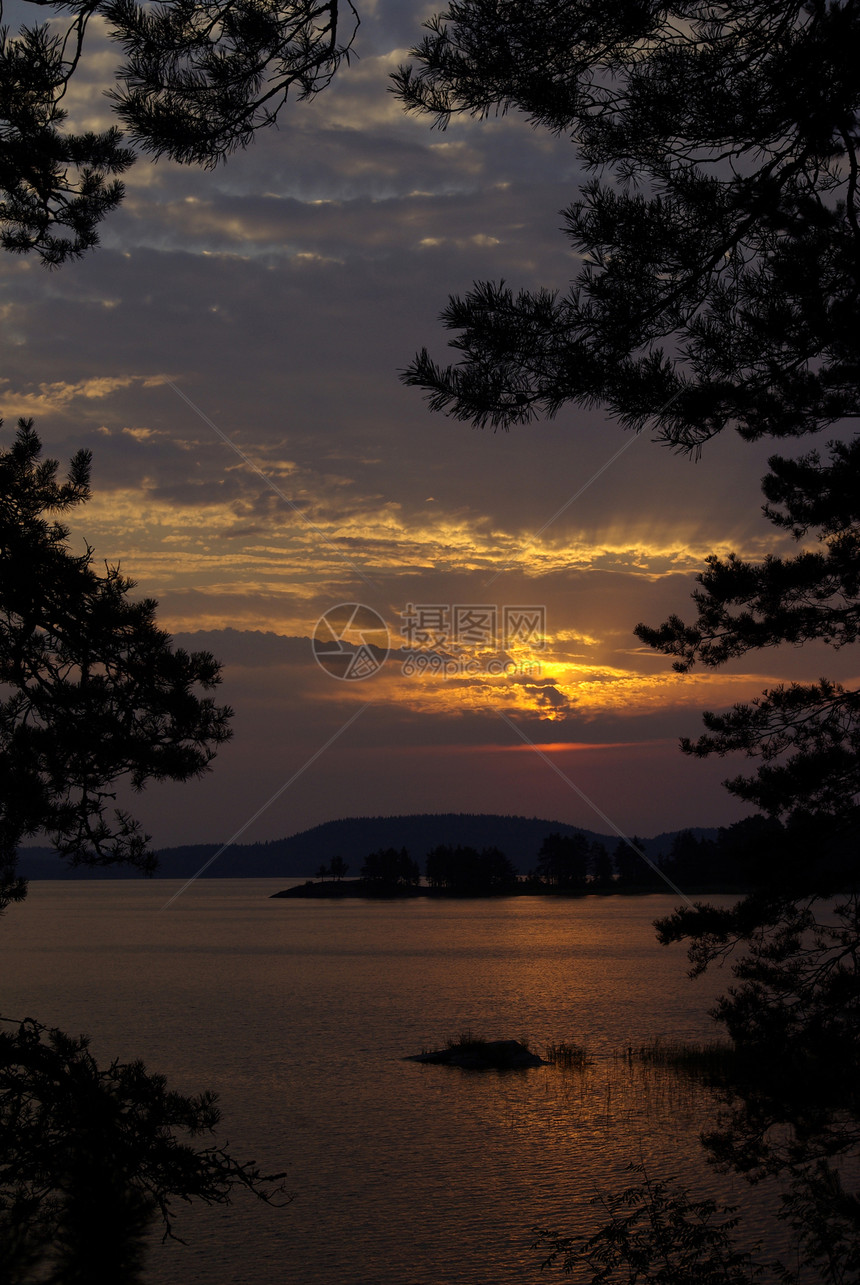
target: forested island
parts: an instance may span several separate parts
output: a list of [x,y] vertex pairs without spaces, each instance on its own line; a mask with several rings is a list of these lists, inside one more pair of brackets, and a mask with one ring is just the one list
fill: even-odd
[[781,824],[755,815],[718,831],[713,839],[686,829],[675,834],[666,854],[649,857],[644,839],[619,839],[612,848],[600,838],[590,838],[584,833],[549,832],[541,843],[531,868],[522,874],[501,848],[443,844],[431,848],[420,863],[405,846],[381,848],[368,854],[352,876],[350,864],[337,854],[317,869],[315,878],[272,895],[276,898],[511,896],[516,895],[608,895],[682,891],[700,894],[743,892],[765,867],[778,859],[786,841]]

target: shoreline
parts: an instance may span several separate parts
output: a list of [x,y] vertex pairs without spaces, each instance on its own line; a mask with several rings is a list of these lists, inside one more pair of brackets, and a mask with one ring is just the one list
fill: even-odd
[[[571,888],[555,888],[530,882],[498,889],[479,889],[468,891],[419,885],[381,886],[356,879],[320,881],[309,880],[271,894],[270,898],[337,900],[343,899],[384,900],[409,900],[417,898],[430,898],[440,900],[493,900],[515,897],[545,897],[571,899],[591,897],[667,895],[672,891],[661,886],[604,888],[597,887]],[[685,889],[686,895],[701,896],[734,895],[742,898],[749,889],[724,885],[698,885]]]

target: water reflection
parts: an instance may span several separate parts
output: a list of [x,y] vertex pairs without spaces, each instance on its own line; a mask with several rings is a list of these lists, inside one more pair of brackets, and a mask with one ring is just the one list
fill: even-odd
[[[697,1137],[716,1126],[717,1096],[705,1079],[629,1053],[661,1036],[690,1042],[714,1038],[706,1011],[726,977],[687,982],[682,948],[656,946],[651,921],[674,904],[661,897],[589,899],[569,905],[537,899],[494,903],[338,906],[269,901],[270,881],[213,881],[178,901],[175,915],[158,915],[170,886],[39,887],[4,927],[6,1011],[34,1012],[70,1032],[88,1031],[98,1056],[141,1057],[182,1093],[209,1087],[219,1092],[231,1144],[270,1173],[285,1169],[296,1202],[280,1212],[240,1201],[230,1210],[190,1210],[178,1226],[189,1247],[151,1246],[150,1285],[332,1285],[508,1285],[543,1280],[532,1244],[534,1224],[566,1230],[593,1225],[592,1195],[629,1186],[628,1163],[645,1161],[654,1175],[682,1181],[695,1195],[743,1205],[748,1232],[781,1253],[788,1231],[772,1217],[777,1193],[770,1179],[749,1190],[742,1178],[709,1167]],[[589,1064],[580,1069],[552,1066],[522,1072],[474,1074],[402,1061],[404,1055],[439,1045],[465,1027],[491,1037],[527,1038],[540,1052],[551,1042],[586,1043]]]
[[[606,1091],[607,1101],[616,1094],[616,1119],[608,1112],[600,1123],[611,1131],[633,1104],[629,1120],[636,1128],[642,1111],[653,1123],[691,1111],[698,1120],[710,1119],[700,1133],[702,1149],[715,1174],[741,1175],[751,1184],[734,1203],[725,1204],[725,1189],[708,1192],[707,1184],[683,1182],[659,1154],[643,1146],[625,1184],[604,1184],[592,1199],[590,1215],[580,1206],[562,1234],[558,1227],[536,1229],[545,1268],[557,1268],[584,1282],[656,1279],[667,1285],[770,1282],[774,1285],[849,1285],[860,1273],[860,1202],[856,1194],[860,1169],[858,1153],[857,1077],[853,1066],[821,1060],[810,1049],[802,1059],[769,1059],[762,1048],[739,1050],[729,1044],[691,1045],[657,1042],[611,1060]],[[584,1107],[586,1069],[580,1068],[574,1096]]]

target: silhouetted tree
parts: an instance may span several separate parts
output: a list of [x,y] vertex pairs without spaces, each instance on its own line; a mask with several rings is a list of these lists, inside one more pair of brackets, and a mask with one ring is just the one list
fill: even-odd
[[428,853],[425,862],[425,874],[429,886],[433,888],[441,888],[450,887],[456,877],[455,860],[455,854],[464,850],[448,845],[439,845]]
[[[777,1044],[783,1054],[813,1039],[817,1048],[833,1040],[849,1060],[860,1054],[860,908],[860,805],[860,693],[823,678],[816,683],[780,685],[725,714],[705,713],[706,734],[681,743],[686,753],[701,757],[740,751],[760,762],[754,775],[737,775],[724,783],[733,794],[760,807],[772,820],[760,853],[748,866],[751,894],[733,910],[683,910],[660,926],[664,940],[687,936],[696,969],[741,943],[747,951],[734,968],[742,982],[719,1010],[737,1041]],[[769,557],[759,566],[735,558],[711,559],[694,596],[699,618],[689,627],[675,616],[655,630],[639,625],[636,633],[651,646],[677,657],[676,668],[686,672],[696,661],[711,668],[765,646],[819,640],[838,648],[857,640],[860,627],[860,529],[860,441],[848,446],[833,444],[827,466],[813,453],[793,462],[774,458],[765,485],[770,520],[802,539],[817,537],[817,545],[791,557]]]
[[651,1179],[642,1163],[628,1166],[639,1180],[625,1190],[593,1199],[610,1217],[596,1232],[563,1236],[544,1230],[540,1233],[547,1254],[542,1267],[561,1266],[564,1272],[577,1272],[577,1279],[591,1285],[652,1280],[663,1285],[750,1285],[761,1277],[788,1285],[796,1285],[795,1278],[736,1245],[733,1234],[738,1222],[735,1206],[719,1206],[714,1200],[693,1200],[684,1188]]
[[[713,1157],[754,1179],[776,1174],[787,1184],[785,1206],[807,1259],[833,1284],[853,1278],[860,1255],[856,1194],[843,1189],[839,1162],[860,1147],[860,1102],[857,1071],[860,1060],[860,806],[860,693],[822,678],[814,683],[780,685],[726,713],[705,713],[706,734],[682,741],[684,752],[701,757],[740,751],[759,763],[756,771],[727,779],[727,789],[765,812],[720,834],[720,853],[749,893],[732,908],[698,903],[657,922],[660,941],[686,940],[694,975],[729,957],[735,981],[713,1010],[752,1069],[731,1094],[720,1122],[704,1138]],[[769,519],[812,545],[793,557],[769,557],[757,566],[735,557],[710,559],[694,597],[699,617],[689,626],[675,616],[656,629],[636,629],[645,642],[677,658],[676,667],[685,671],[697,662],[713,668],[765,646],[820,640],[837,648],[857,640],[860,617],[858,510],[860,447],[832,443],[826,465],[815,452],[793,462],[773,456],[764,485]]]
[[[676,658],[675,668],[685,673],[697,662],[712,668],[765,647],[821,641],[837,649],[856,642],[860,633],[860,438],[848,445],[831,443],[827,464],[815,451],[795,461],[773,456],[762,486],[768,501],[764,511],[772,523],[812,545],[793,557],[768,556],[760,565],[733,556],[708,558],[708,570],[697,576],[700,587],[693,595],[699,618],[690,626],[675,615],[658,628],[637,625],[636,634],[650,646]],[[860,693],[824,679],[816,683],[780,685],[749,704],[736,705],[728,714],[705,713],[706,735],[681,741],[684,752],[701,757],[741,751],[762,761],[754,777],[736,776],[725,783],[731,793],[790,823],[814,820],[816,825],[857,826],[860,785]]]
[[[746,439],[799,436],[860,412],[860,226],[857,153],[860,86],[855,70],[860,14],[854,5],[785,3],[596,6],[589,0],[531,4],[454,0],[394,79],[402,103],[444,127],[451,116],[521,109],[534,124],[571,137],[583,161],[599,174],[564,215],[570,247],[583,265],[569,292],[513,291],[502,283],[479,283],[442,313],[460,361],[443,369],[422,352],[403,378],[425,390],[432,407],[478,425],[506,426],[555,412],[566,403],[600,404],[629,427],[654,422],[661,439],[691,452],[730,424]],[[698,756],[741,750],[762,760],[754,777],[733,777],[728,788],[787,825],[782,863],[737,912],[680,912],[663,934],[690,937],[697,965],[738,943],[755,944],[740,965],[753,973],[722,1015],[755,1031],[773,1005],[796,1035],[808,1003],[811,1035],[829,1010],[836,1030],[836,993],[858,1003],[857,821],[860,780],[860,693],[825,679],[777,687],[726,714],[706,715],[707,734],[683,747]],[[840,647],[858,637],[860,448],[857,440],[794,461],[775,456],[763,484],[770,521],[816,547],[753,565],[736,557],[710,559],[696,596],[699,620],[636,630],[642,640],[690,665],[717,665],[758,648],[820,640]],[[836,923],[827,922],[815,966],[805,967],[795,943],[821,921],[804,909],[803,898],[846,894]],[[625,883],[650,877],[619,849],[619,871]]]
[[590,847],[589,861],[591,880],[594,887],[602,889],[610,888],[614,885],[613,872],[613,864],[606,845],[599,841],[593,841]]
[[764,878],[764,870],[785,862],[787,855],[787,844],[783,825],[777,819],[755,814],[718,831],[717,845],[720,877],[726,882],[744,886],[758,878]]
[[466,846],[455,847],[441,845],[428,853],[426,860],[426,878],[431,887],[445,889],[460,895],[489,895],[510,890],[516,886],[517,880],[516,871],[507,857],[497,848],[476,849]]
[[[15,443],[0,453],[0,908],[25,897],[26,883],[15,874],[16,851],[22,838],[43,831],[71,865],[128,863],[150,874],[155,863],[139,824],[125,812],[111,809],[116,781],[125,778],[138,790],[149,780],[186,780],[205,772],[218,746],[228,738],[231,711],[194,692],[215,688],[221,668],[211,655],[172,649],[168,635],[155,626],[153,601],[130,602],[131,582],[110,566],[103,575],[94,569],[92,547],[75,556],[68,546],[68,529],[52,517],[89,499],[90,453],[78,452],[63,483],[57,481],[57,462],[40,458],[41,447],[31,421],[21,421]],[[159,1213],[170,1234],[174,1201],[226,1202],[233,1188],[243,1185],[268,1200],[267,1180],[253,1164],[240,1164],[218,1147],[198,1148],[189,1140],[212,1129],[219,1118],[213,1094],[188,1098],[167,1091],[162,1077],[147,1074],[140,1063],[98,1069],[83,1038],[75,1039],[30,1020],[0,1032],[0,1257],[9,1282],[133,1282],[139,1279],[146,1230]]]
[[482,885],[491,892],[498,892],[507,891],[516,886],[517,880],[517,873],[509,858],[499,849],[495,847],[481,849],[479,856],[478,867]]
[[36,1279],[92,1285],[133,1285],[142,1279],[147,1234],[154,1218],[161,1216],[166,1235],[174,1235],[175,1204],[197,1199],[207,1204],[227,1204],[235,1188],[244,1187],[269,1203],[283,1195],[282,1174],[263,1175],[254,1163],[239,1163],[220,1147],[201,1147],[194,1140],[212,1131],[221,1117],[213,1094],[188,1097],[167,1091],[164,1077],[148,1074],[141,1062],[98,1067],[83,1037],[73,1038],[29,1020],[17,1025],[0,1018],[0,1244],[6,1285],[27,1285]]
[[340,855],[332,858],[329,869],[331,876],[334,880],[339,882],[345,877],[349,870],[349,866]]
[[585,886],[588,869],[589,853],[589,842],[582,834],[568,835],[553,833],[545,838],[539,851],[536,872],[541,880],[555,887],[568,890]]
[[220,666],[209,653],[172,649],[169,636],[156,626],[154,600],[130,601],[133,584],[114,566],[99,574],[93,565],[93,548],[74,555],[68,544],[68,529],[49,515],[67,512],[89,499],[90,454],[78,451],[64,483],[57,480],[57,461],[41,459],[41,445],[30,420],[21,420],[13,446],[0,452],[0,908],[25,896],[26,883],[15,875],[16,850],[22,838],[43,832],[71,865],[131,864],[150,873],[155,863],[139,823],[126,812],[112,807],[116,782],[124,778],[138,791],[150,780],[185,781],[206,772],[218,746],[228,739],[231,710],[195,693],[214,689],[220,683]]
[[689,830],[683,830],[674,836],[669,853],[661,862],[661,866],[672,879],[682,887],[691,887],[708,881],[710,874],[709,850],[707,842],[698,838]]
[[417,885],[420,880],[420,870],[416,862],[411,859],[406,849],[389,848],[376,851],[366,857],[361,869],[361,878],[372,888],[383,890]]
[[[846,3],[593,4],[591,0],[500,4],[493,0],[454,0],[394,80],[402,102],[444,127],[452,115],[522,110],[533,123],[572,138],[582,161],[598,174],[564,215],[569,248],[583,266],[568,292],[513,291],[503,283],[479,282],[441,314],[459,362],[443,368],[422,351],[403,377],[424,390],[432,407],[479,426],[507,427],[573,404],[603,406],[629,428],[654,423],[659,438],[691,453],[729,425],[747,439],[801,436],[860,413],[860,276],[858,8]],[[768,1068],[769,1082],[751,1085],[722,1141],[722,1157],[746,1172],[789,1171],[800,1176],[791,1196],[813,1257],[819,1249],[823,1280],[854,1280],[859,1262],[856,1197],[842,1192],[828,1157],[858,1145],[857,1067],[860,1054],[860,866],[858,836],[860,693],[824,679],[778,686],[725,714],[707,713],[705,735],[682,746],[700,756],[740,751],[760,759],[755,775],[732,777],[728,788],[784,827],[761,832],[762,850],[742,871],[752,890],[735,908],[684,908],[660,924],[661,940],[688,939],[694,971],[734,951],[736,983],[716,1010],[739,1046]],[[657,630],[639,626],[638,636],[687,668],[695,662],[715,666],[759,648],[818,641],[841,647],[858,639],[860,446],[857,441],[792,461],[775,455],[763,483],[769,520],[806,543],[803,553],[754,565],[734,556],[710,559],[695,597],[699,618],[690,627],[674,616]],[[804,1085],[827,1082],[829,1096],[798,1107]],[[637,867],[618,849],[619,874],[632,885]],[[640,1264],[665,1263],[663,1247],[650,1246]],[[702,1279],[698,1257],[689,1273],[665,1279]]]
[[442,316],[459,364],[441,368],[423,351],[403,376],[425,390],[432,407],[478,425],[507,426],[554,414],[567,402],[604,406],[629,427],[656,421],[660,436],[674,445],[693,450],[731,423],[746,438],[799,435],[860,412],[855,338],[860,329],[860,225],[857,146],[860,85],[855,71],[860,15],[853,4],[785,2],[595,5],[592,0],[500,4],[495,0],[453,0],[446,13],[428,22],[429,33],[395,77],[395,89],[407,110],[428,115],[443,128],[454,114],[485,116],[516,108],[534,124],[571,138],[583,163],[599,173],[564,214],[569,249],[582,267],[569,291],[513,291],[503,283],[478,282],[464,298],[452,297]]
[[613,861],[618,877],[618,885],[621,890],[632,889],[642,889],[663,886],[654,870],[643,859],[635,849],[645,850],[645,840],[638,836],[633,836],[630,845],[624,840],[619,840],[614,848]]
[[[235,150],[247,146],[257,130],[274,124],[289,94],[308,99],[327,85],[350,49],[359,18],[350,4],[292,0],[276,5],[264,0],[226,0],[217,6],[202,0],[176,0],[150,5],[128,0],[31,0],[51,19],[23,26],[17,35],[0,34],[0,243],[7,251],[36,253],[47,266],[56,266],[96,245],[98,222],[121,202],[124,194],[120,177],[141,153],[211,167]],[[61,104],[85,52],[89,23],[98,18],[126,61],[117,69],[109,97],[126,134],[115,126],[101,132],[72,133],[63,128],[67,113]],[[343,30],[345,9],[352,15]]]

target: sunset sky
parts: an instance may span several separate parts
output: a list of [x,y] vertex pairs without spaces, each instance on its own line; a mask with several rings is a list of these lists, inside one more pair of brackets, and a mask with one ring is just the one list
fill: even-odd
[[[758,483],[774,444],[751,446],[726,433],[696,463],[641,436],[635,440],[601,414],[566,410],[554,421],[493,435],[434,415],[396,376],[420,345],[445,355],[438,315],[448,296],[481,277],[563,288],[578,266],[558,228],[582,176],[571,144],[534,131],[519,117],[457,123],[443,134],[403,115],[387,83],[432,7],[392,0],[362,5],[356,59],[315,102],[288,105],[279,126],[215,172],[140,162],[129,172],[126,203],[104,223],[101,249],[52,273],[30,260],[5,257],[2,320],[6,354],[0,396],[7,443],[18,415],[34,416],[48,453],[65,460],[82,445],[94,451],[94,499],[73,518],[72,546],[88,541],[160,602],[159,621],[186,645],[212,650],[224,663],[223,699],[235,708],[234,738],[199,784],[151,788],[133,804],[157,843],[225,841],[317,756],[242,835],[243,840],[275,838],[336,817],[424,811],[509,812],[646,835],[690,824],[724,824],[746,813],[718,785],[738,764],[687,761],[677,750],[677,736],[697,732],[701,708],[723,708],[785,677],[841,676],[832,654],[764,653],[724,671],[680,677],[632,636],[636,622],[659,623],[671,610],[687,616],[694,574],[710,552],[761,556],[778,538],[761,516]],[[402,672],[402,613],[411,605],[545,608],[545,647],[467,644],[474,671],[455,678]],[[365,603],[386,621],[394,650],[380,670],[364,681],[338,681],[315,662],[311,641],[317,619],[340,603]],[[105,125],[103,90],[119,51],[95,39],[92,58],[66,101],[75,124]],[[486,664],[501,655],[517,672],[493,676]],[[507,719],[547,756],[535,754]]]

